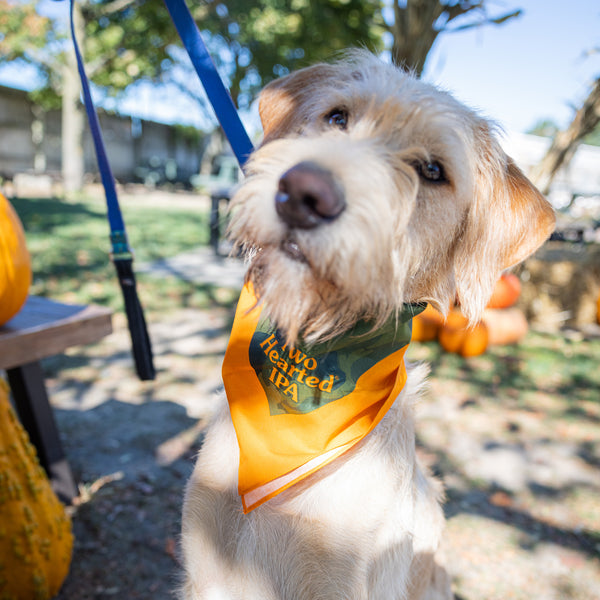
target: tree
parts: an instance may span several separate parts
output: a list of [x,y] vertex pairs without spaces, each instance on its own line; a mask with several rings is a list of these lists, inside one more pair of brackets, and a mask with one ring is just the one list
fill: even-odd
[[393,38],[391,53],[393,64],[411,69],[420,76],[423,70],[427,57],[437,38],[440,34],[457,32],[485,25],[500,25],[522,13],[519,9],[493,16],[488,13],[488,7],[492,2],[484,0],[392,0],[393,20],[387,27]]
[[338,51],[351,46],[364,46],[378,52],[384,48],[385,33],[392,38],[391,56],[394,64],[414,70],[420,76],[428,54],[438,35],[490,24],[498,25],[521,14],[520,9],[491,16],[487,8],[494,0],[393,0],[391,12],[382,0],[295,0],[289,3],[278,0],[227,0],[222,3],[211,0],[192,5],[192,13],[202,29],[220,71],[228,76],[232,96],[237,105],[245,108],[252,101],[258,89],[273,78],[286,74],[289,70],[331,57]]
[[552,137],[556,134],[559,129],[558,125],[554,121],[550,119],[542,119],[537,122],[526,133],[542,137]]
[[600,77],[598,77],[593,84],[581,107],[577,110],[571,122],[567,128],[556,133],[548,150],[543,158],[533,171],[531,175],[534,182],[543,193],[547,194],[554,178],[560,168],[569,164],[579,146],[600,124]]
[[[229,81],[234,100],[243,107],[248,107],[257,90],[270,79],[285,73],[304,62],[324,59],[346,46],[361,43],[377,50],[382,49],[381,6],[379,1],[345,0],[296,0],[291,4],[277,0],[257,0],[251,4],[242,0],[231,0],[226,4],[210,0],[189,0],[188,5],[204,32],[206,40],[221,71]],[[173,82],[202,102],[202,98],[189,87],[190,75],[181,75],[182,55],[175,47],[178,42],[177,34],[162,0],[81,0],[75,3],[76,25],[88,76],[98,90],[108,96],[117,96],[138,81]],[[0,0],[0,59],[24,61],[37,66],[44,81],[43,93],[37,92],[37,99],[45,98],[46,105],[61,103],[63,108],[63,177],[67,191],[80,188],[83,172],[81,141],[84,121],[79,103],[79,86],[72,51],[60,41],[55,22],[36,14],[36,0],[15,3],[8,0]]]
[[[5,63],[16,61],[34,64],[38,67],[41,77],[49,83],[49,87],[57,86],[57,81],[51,79],[58,70],[58,65],[55,60],[55,49],[60,46],[63,38],[53,25],[52,21],[48,18],[38,14],[34,3],[16,3],[9,0],[0,0],[0,59]],[[47,108],[55,108],[60,106],[55,93],[51,98],[39,94],[35,99]]]
[[294,0],[290,3],[279,0],[226,0],[222,2],[208,0],[187,2],[220,73],[227,81],[234,103],[241,108],[248,108],[259,89],[271,80],[299,67],[330,58],[348,46],[362,45],[380,52],[383,48],[384,25],[381,0]]

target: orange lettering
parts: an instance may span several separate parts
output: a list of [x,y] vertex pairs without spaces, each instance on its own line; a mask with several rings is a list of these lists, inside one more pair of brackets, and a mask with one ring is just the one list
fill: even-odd
[[289,380],[281,373],[279,372],[278,371],[274,382],[276,387],[280,388],[283,386],[289,386]]
[[306,356],[307,355],[300,352],[298,348],[293,348],[289,350],[289,355],[291,359],[295,360],[297,364],[299,364],[305,360]]
[[310,376],[305,379],[305,384],[310,387],[317,387],[319,383],[319,378],[314,376]]
[[323,379],[319,385],[319,389],[324,392],[331,392],[332,390],[334,377],[331,374],[328,379]]
[[304,366],[309,370],[314,370],[317,366],[317,362],[314,358],[310,357],[304,361]]

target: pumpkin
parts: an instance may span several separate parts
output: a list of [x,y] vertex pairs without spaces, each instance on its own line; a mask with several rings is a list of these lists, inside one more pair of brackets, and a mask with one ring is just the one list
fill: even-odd
[[0,378],[0,598],[8,600],[48,600],[57,594],[69,570],[73,541],[70,521],[62,505],[55,495],[45,474],[39,463],[34,449],[10,405],[8,395],[8,385]]
[[444,321],[444,315],[428,304],[424,310],[413,318],[412,323],[412,335],[411,340],[423,342],[435,340],[437,337],[439,329]]
[[22,224],[12,206],[5,197],[0,194],[0,325],[4,324],[14,316],[21,308],[26,300],[31,282],[31,268],[30,257],[26,247],[25,237]]
[[528,331],[528,324],[524,314],[519,308],[513,307],[504,309],[485,309],[483,317],[483,322],[487,325],[489,339],[488,340],[488,345],[502,345],[515,344],[522,340]]
[[487,305],[487,308],[507,308],[513,306],[516,302],[521,292],[521,284],[519,278],[513,273],[503,273],[496,283],[491,297]]
[[450,311],[446,320],[439,330],[438,340],[443,349],[448,352],[457,353],[464,357],[468,357],[477,356],[484,353],[488,345],[488,334],[487,327],[483,321],[480,322],[473,326],[470,326],[467,319],[457,307]]

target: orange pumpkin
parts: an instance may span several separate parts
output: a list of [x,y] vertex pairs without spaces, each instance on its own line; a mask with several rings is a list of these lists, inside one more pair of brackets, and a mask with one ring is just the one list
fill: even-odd
[[504,273],[497,281],[492,295],[488,303],[487,308],[507,308],[513,306],[517,300],[521,292],[521,284],[519,279],[514,273]]
[[412,323],[412,341],[420,341],[422,342],[435,340],[437,337],[439,329],[444,321],[444,316],[438,311],[430,305],[428,304],[424,311],[413,318]]
[[467,319],[458,308],[451,310],[445,322],[441,327],[439,331],[438,338],[440,344],[445,351],[453,353],[457,353],[464,357],[468,357],[477,356],[484,353],[488,345],[488,332],[487,327],[484,322],[480,322],[470,327]]
[[483,320],[487,327],[489,336],[488,345],[500,345],[515,344],[522,340],[528,331],[528,324],[525,315],[519,308],[513,307],[504,309],[487,309],[484,311]]
[[32,278],[30,257],[26,247],[25,237],[21,221],[11,205],[5,197],[0,194],[0,326],[8,321],[21,309],[27,297]]

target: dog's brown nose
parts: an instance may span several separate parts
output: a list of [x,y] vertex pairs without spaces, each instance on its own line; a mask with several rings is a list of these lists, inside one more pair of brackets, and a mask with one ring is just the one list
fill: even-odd
[[279,181],[278,190],[275,197],[276,210],[281,219],[292,227],[307,229],[313,228],[338,217],[346,206],[342,188],[335,180],[331,172],[312,162],[306,161],[296,165],[283,174]]

